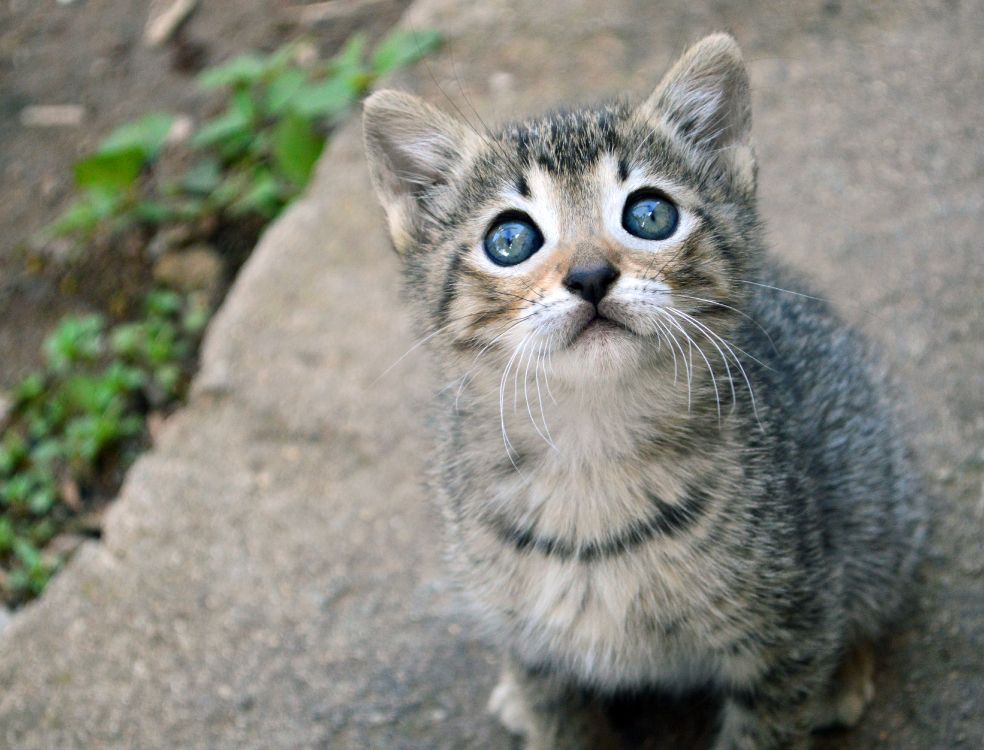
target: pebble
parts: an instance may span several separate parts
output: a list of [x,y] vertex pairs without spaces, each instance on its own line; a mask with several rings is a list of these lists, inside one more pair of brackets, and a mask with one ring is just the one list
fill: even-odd
[[388,2],[388,0],[333,0],[329,2],[318,2],[291,7],[286,10],[299,23],[303,25],[314,25],[330,23],[334,23],[366,13],[372,7]]
[[25,127],[72,127],[79,126],[84,119],[85,111],[81,105],[71,104],[49,104],[45,105],[30,105],[23,108],[20,114],[20,122]]
[[189,140],[194,130],[194,122],[190,116],[182,114],[176,117],[166,137],[166,143],[169,145],[181,144]]
[[155,280],[180,291],[204,291],[211,294],[217,291],[222,279],[223,263],[221,258],[214,248],[206,244],[198,244],[179,251],[167,252],[156,261],[153,271]]
[[13,403],[11,399],[4,394],[0,392],[0,432],[5,428],[13,410]]
[[168,42],[179,28],[198,5],[198,0],[154,0],[151,4],[148,19],[145,28],[143,38],[144,44],[149,47],[159,47]]

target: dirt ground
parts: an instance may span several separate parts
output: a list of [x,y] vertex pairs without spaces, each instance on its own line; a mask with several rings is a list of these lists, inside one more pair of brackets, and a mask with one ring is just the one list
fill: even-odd
[[[64,313],[104,309],[112,291],[122,289],[133,295],[147,285],[148,263],[141,246],[79,264],[67,278],[62,257],[43,273],[28,272],[29,239],[62,211],[72,198],[72,163],[91,150],[118,124],[157,110],[188,114],[197,120],[210,114],[216,103],[196,88],[193,76],[203,68],[250,50],[269,51],[301,35],[309,36],[323,56],[331,55],[355,29],[382,35],[399,17],[409,0],[382,0],[354,5],[354,12],[330,22],[304,22],[299,13],[305,3],[282,0],[236,0],[232,2],[202,2],[168,45],[150,49],[141,41],[151,4],[148,0],[80,0],[63,4],[50,0],[3,0],[0,4],[0,196],[0,393],[38,364],[41,339]],[[27,105],[72,104],[84,107],[84,118],[78,126],[25,127],[20,117]]]

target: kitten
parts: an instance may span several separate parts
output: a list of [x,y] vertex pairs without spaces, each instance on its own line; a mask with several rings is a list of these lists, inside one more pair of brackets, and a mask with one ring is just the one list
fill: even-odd
[[786,290],[802,288],[764,252],[755,202],[756,166],[750,140],[750,82],[733,38],[717,33],[690,49],[645,102],[575,109],[482,134],[407,94],[382,90],[366,100],[364,122],[370,170],[404,269],[407,294],[447,386],[437,395],[440,419],[438,494],[446,516],[452,566],[466,593],[509,658],[490,708],[533,749],[615,747],[615,739],[589,696],[650,685],[682,690],[710,683],[724,698],[715,750],[805,748],[814,727],[856,723],[872,693],[870,644],[898,612],[923,533],[922,494],[893,420],[887,391],[857,337],[817,298]]

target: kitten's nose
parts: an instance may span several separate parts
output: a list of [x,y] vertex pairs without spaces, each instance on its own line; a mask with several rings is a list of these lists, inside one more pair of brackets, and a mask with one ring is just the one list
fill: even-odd
[[575,266],[570,269],[565,279],[564,283],[568,290],[596,306],[605,295],[612,284],[620,275],[616,268],[606,261],[589,265]]

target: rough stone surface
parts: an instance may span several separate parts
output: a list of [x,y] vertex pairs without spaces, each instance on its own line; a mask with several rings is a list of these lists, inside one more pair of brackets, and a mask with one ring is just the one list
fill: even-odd
[[[495,676],[494,655],[475,639],[441,572],[439,518],[422,489],[428,440],[421,418],[430,385],[424,358],[415,351],[382,380],[378,376],[413,342],[398,302],[395,266],[367,180],[356,122],[335,138],[309,194],[267,233],[209,333],[193,402],[165,425],[156,448],[137,463],[109,517],[104,544],[86,543],[41,601],[18,614],[0,638],[0,748],[509,748],[510,740],[482,711]],[[754,90],[762,208],[776,252],[811,276],[852,320],[878,341],[913,398],[912,434],[929,476],[938,517],[916,612],[879,650],[876,701],[858,729],[821,738],[823,750],[981,748],[984,744],[984,608],[982,604],[984,479],[984,266],[981,262],[984,156],[981,147],[984,9],[978,3],[710,3],[615,0],[611,3],[497,0],[468,4],[423,0],[412,11],[413,27],[438,26],[450,39],[445,50],[399,82],[441,104],[447,95],[466,113],[465,90],[485,121],[612,92],[644,92],[688,42],[715,28],[734,30],[747,53]],[[672,722],[648,739],[628,728],[640,747],[686,747]],[[690,734],[707,734],[709,712],[663,702],[664,714],[692,717]]]

